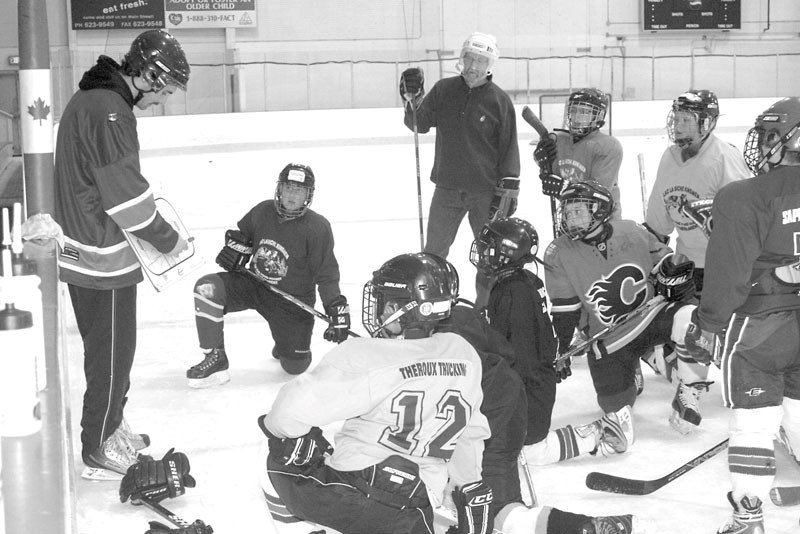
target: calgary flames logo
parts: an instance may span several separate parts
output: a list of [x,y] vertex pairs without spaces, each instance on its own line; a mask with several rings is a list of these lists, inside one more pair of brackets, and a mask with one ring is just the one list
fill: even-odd
[[646,278],[640,267],[632,264],[625,264],[616,268],[612,273],[591,285],[586,294],[588,300],[595,309],[595,315],[603,325],[611,325],[622,316],[637,308],[644,303],[647,297]]

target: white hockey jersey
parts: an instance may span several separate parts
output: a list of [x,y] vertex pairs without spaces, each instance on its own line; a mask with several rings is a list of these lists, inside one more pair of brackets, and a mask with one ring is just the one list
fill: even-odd
[[488,422],[480,410],[483,397],[481,386],[481,361],[473,347],[461,336],[450,333],[439,333],[428,338],[411,340],[352,338],[333,349],[313,370],[294,379],[282,387],[265,422],[268,429],[278,437],[299,437],[312,428],[344,420],[342,428],[335,436],[335,453],[325,461],[333,468],[343,471],[360,470],[380,462],[395,453],[420,465],[420,475],[434,500],[442,498],[449,475],[457,485],[480,480],[484,439],[490,437]]
[[698,153],[687,161],[683,161],[680,148],[675,145],[669,147],[662,156],[653,188],[649,198],[646,214],[646,223],[654,230],[664,235],[669,235],[677,228],[676,252],[684,255],[694,262],[696,267],[703,268],[705,264],[705,253],[708,241],[702,231],[688,218],[679,212],[681,203],[704,199],[712,199],[721,188],[729,183],[751,177],[750,173],[744,162],[742,153],[735,147],[710,134]]

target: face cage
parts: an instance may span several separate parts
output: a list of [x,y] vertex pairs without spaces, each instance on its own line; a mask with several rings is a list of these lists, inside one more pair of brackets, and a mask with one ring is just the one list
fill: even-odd
[[293,184],[304,188],[306,193],[306,197],[301,207],[293,210],[285,208],[282,203],[282,188],[287,185],[287,182],[278,182],[275,193],[275,206],[278,213],[284,218],[288,220],[294,219],[303,216],[307,211],[313,199],[314,190],[309,186],[297,183],[298,184]]
[[591,199],[569,199],[561,202],[558,211],[558,219],[560,223],[561,232],[573,240],[578,240],[583,238],[591,233],[601,225],[603,221],[596,219],[596,213],[600,203]]
[[595,104],[588,102],[577,102],[568,104],[565,110],[564,124],[573,136],[577,136],[581,137],[601,128],[605,117],[605,110],[601,107]]
[[675,120],[676,110],[672,109],[668,112],[667,123],[667,128],[668,136],[671,142],[681,148],[686,148],[694,144],[702,142],[712,131],[716,123],[716,118],[711,116],[694,111],[688,110],[677,110],[677,113],[691,113],[694,117],[696,133],[696,137],[683,137],[677,140],[675,130],[676,118]]
[[[776,131],[772,130],[767,134],[762,126],[755,126],[748,131],[743,152],[745,162],[750,170],[756,175],[763,174],[769,170],[768,165],[773,157],[781,150],[781,160],[770,165],[777,165],[782,161],[788,142],[797,132],[800,127],[800,121],[779,139]],[[763,155],[762,148],[764,145],[770,146],[768,153]]]
[[485,274],[497,274],[513,266],[518,249],[517,244],[498,235],[492,235],[475,240],[471,246],[470,255],[470,262]]

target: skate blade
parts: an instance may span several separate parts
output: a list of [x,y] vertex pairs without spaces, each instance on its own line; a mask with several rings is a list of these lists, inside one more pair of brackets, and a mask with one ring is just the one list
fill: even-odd
[[677,411],[673,411],[672,415],[670,416],[669,421],[671,427],[678,432],[683,435],[687,435],[694,431],[698,427],[681,418]]
[[122,481],[123,475],[111,470],[100,468],[90,467],[86,466],[83,470],[80,477],[87,480],[102,481]]
[[202,379],[188,379],[188,386],[194,389],[203,389],[225,384],[230,381],[230,373],[226,370],[217,372],[206,378]]

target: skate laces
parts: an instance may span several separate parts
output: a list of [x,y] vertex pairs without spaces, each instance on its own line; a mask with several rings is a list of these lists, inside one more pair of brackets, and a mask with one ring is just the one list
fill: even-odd
[[196,365],[191,368],[192,370],[199,371],[205,371],[213,367],[219,362],[220,358],[220,353],[219,349],[214,349],[206,355],[203,361]]
[[603,416],[597,423],[600,436],[598,447],[603,454],[624,453],[633,442],[633,428],[631,416],[629,408],[626,406],[616,412],[610,412]]
[[677,395],[682,410],[689,408],[696,412],[698,412],[699,399],[702,393],[708,391],[710,386],[714,382],[702,382],[686,383],[680,382]]

